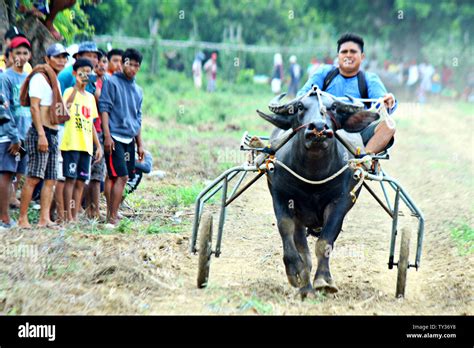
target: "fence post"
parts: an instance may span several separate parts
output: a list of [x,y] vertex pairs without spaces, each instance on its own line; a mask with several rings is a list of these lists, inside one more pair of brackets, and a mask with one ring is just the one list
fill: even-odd
[[158,40],[156,36],[154,38],[153,36],[152,48],[151,46],[152,51],[151,58],[151,66],[150,71],[152,75],[155,75],[157,73],[158,57]]

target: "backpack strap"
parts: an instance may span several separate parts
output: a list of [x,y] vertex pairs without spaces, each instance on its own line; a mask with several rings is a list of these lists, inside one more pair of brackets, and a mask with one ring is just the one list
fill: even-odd
[[[359,92],[362,99],[368,99],[368,89],[365,74],[362,70],[360,70],[357,75],[358,85]],[[322,91],[326,91],[330,84],[334,79],[340,72],[338,68],[335,68],[328,73],[324,79]],[[364,103],[367,108],[370,108],[371,104],[372,103]]]
[[[357,75],[358,81],[358,88],[362,99],[368,99],[368,90],[365,74],[362,70],[360,70]],[[371,103],[367,102],[363,104],[368,108],[370,108],[371,107]]]
[[336,69],[331,70],[326,76],[323,83],[322,91],[326,91],[331,82],[333,81],[336,76],[340,73],[338,68],[334,68]]

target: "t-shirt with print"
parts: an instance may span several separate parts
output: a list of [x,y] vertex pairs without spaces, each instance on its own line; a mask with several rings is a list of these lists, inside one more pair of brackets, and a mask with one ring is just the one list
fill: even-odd
[[[51,87],[43,74],[37,73],[30,79],[29,90],[29,94],[30,98],[35,97],[41,99],[40,104],[42,106],[51,106],[53,102],[53,92]],[[58,80],[58,88],[60,88],[60,84]]]
[[[85,90],[84,94],[77,92],[69,109],[70,117],[71,117],[64,125],[64,134],[59,148],[62,151],[81,151],[88,152],[91,156],[93,153],[93,121],[98,117],[98,113],[94,96]],[[67,101],[75,88],[68,88],[64,93],[63,100]]]

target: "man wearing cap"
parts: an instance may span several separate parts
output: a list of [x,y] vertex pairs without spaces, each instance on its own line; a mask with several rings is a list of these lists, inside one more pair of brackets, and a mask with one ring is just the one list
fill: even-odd
[[[16,37],[21,37],[26,38],[26,36],[15,26],[13,26],[9,28],[9,30],[5,33],[4,38],[4,47],[9,49],[11,41]],[[7,67],[7,60],[8,58],[6,54],[4,55],[0,55],[0,72],[5,71]],[[26,62],[24,69],[25,72],[29,73],[33,70],[29,62]]]
[[20,228],[31,228],[27,215],[29,206],[35,186],[43,179],[44,181],[41,193],[41,209],[38,227],[50,227],[54,225],[50,218],[50,209],[55,183],[57,178],[58,162],[58,124],[65,122],[69,117],[68,113],[61,96],[60,87],[57,75],[66,65],[68,53],[62,44],[56,43],[47,48],[45,58],[46,64],[42,64],[35,67],[32,72],[25,80],[20,93],[21,105],[30,107],[33,123],[28,132],[25,140],[28,159],[27,177],[21,195],[20,214],[18,224]]
[[[95,69],[102,55],[94,42],[84,42],[79,45],[78,52],[72,55],[74,59],[88,59],[92,64]],[[58,76],[61,86],[61,92],[63,93],[68,88],[72,87],[76,84],[76,80],[73,74],[73,69],[72,64],[63,70]],[[93,74],[85,90],[93,94],[95,94],[96,87],[95,86],[95,74]]]
[[[20,92],[21,86],[28,75],[24,70],[25,65],[31,57],[31,45],[27,39],[21,36],[12,39],[9,46],[13,63],[12,67],[6,70],[3,75],[1,89],[8,104],[7,111],[13,121],[10,124],[14,131],[15,135],[18,139],[20,143],[14,144],[12,138],[12,149],[10,149],[9,154],[15,157],[16,167],[16,181],[10,197],[10,204],[18,208],[19,202],[16,198],[16,191],[19,181],[26,172],[27,156],[20,155],[20,146],[24,145],[27,133],[32,121],[30,110],[28,107],[21,106],[20,99]],[[5,202],[8,200],[2,200],[1,204]]]

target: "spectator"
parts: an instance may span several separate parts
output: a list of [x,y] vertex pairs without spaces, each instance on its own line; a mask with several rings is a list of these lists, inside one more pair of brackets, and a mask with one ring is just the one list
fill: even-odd
[[290,64],[289,72],[290,76],[290,83],[288,91],[288,95],[292,97],[296,96],[296,94],[298,91],[299,83],[301,76],[301,68],[299,64],[297,64],[297,57],[294,55],[292,55],[289,60]]
[[[101,183],[105,181],[106,169],[104,156],[98,162],[94,161],[91,166],[90,180],[85,189],[86,203],[85,205],[88,218],[100,219],[99,203]],[[108,78],[107,72],[108,62],[107,55],[103,52],[102,56],[95,70],[97,75],[96,90],[95,96],[98,104],[104,81]],[[97,117],[94,121],[94,126],[103,151],[103,137],[101,121],[100,117]],[[93,151],[96,151],[95,147]]]
[[153,166],[153,157],[149,151],[145,151],[144,157],[144,161],[136,163],[134,172],[132,176],[128,180],[124,193],[127,195],[133,193],[138,187],[142,179],[144,173],[148,175],[151,171]]
[[283,62],[282,57],[280,53],[276,53],[274,56],[274,62],[272,75],[271,86],[272,92],[275,94],[279,94],[281,91],[282,84],[283,78]]
[[112,76],[115,72],[121,72],[122,70],[122,60],[123,50],[119,49],[112,49],[107,54],[108,64],[107,73]]
[[[8,103],[8,110],[13,121],[11,124],[15,129],[20,141],[20,147],[25,144],[26,135],[32,121],[30,110],[29,108],[21,106],[20,101],[20,89],[28,74],[25,70],[25,65],[31,57],[31,45],[26,38],[19,36],[13,39],[10,44],[9,49],[11,49],[11,56],[14,63],[12,67],[6,70],[2,79],[2,90]],[[9,202],[12,207],[19,208],[19,202],[16,197],[16,191],[22,176],[26,173],[27,157],[23,150],[23,156],[17,156],[16,178],[11,194]]]
[[434,73],[434,67],[430,64],[427,62],[423,62],[418,66],[421,77],[421,81],[419,89],[418,99],[420,103],[424,103],[430,93],[432,86],[432,77]]
[[197,89],[201,89],[202,85],[202,62],[205,58],[203,53],[199,52],[196,56],[193,62],[192,69],[194,84],[195,88]]
[[[3,44],[6,49],[5,51],[5,55],[1,55],[0,58],[0,72],[4,71],[9,67],[10,67],[12,63],[9,64],[8,59],[9,45],[10,47],[11,40],[15,38],[16,37],[21,37],[26,38],[25,34],[20,31],[16,26],[11,26],[7,31],[4,36],[4,40]],[[27,62],[24,67],[24,71],[29,74],[32,70],[32,68],[29,62]]]
[[96,147],[95,162],[98,162],[102,156],[102,151],[93,122],[98,116],[95,97],[84,89],[89,81],[89,76],[93,70],[92,62],[86,59],[78,59],[73,66],[74,75],[76,79],[76,83],[74,87],[68,88],[65,92],[63,97],[71,115],[71,119],[64,124],[64,135],[59,148],[60,148],[63,159],[63,174],[66,179],[64,189],[65,221],[77,221],[78,211],[81,205],[85,180],[89,180],[89,175],[91,160],[91,156],[93,156],[93,143]]
[[207,91],[211,93],[215,91],[216,90],[216,86],[217,64],[217,53],[213,52],[210,59],[205,63],[204,68],[207,74]]
[[[92,64],[95,69],[102,55],[94,42],[84,42],[79,45],[78,52],[73,55],[73,58],[78,59],[88,59]],[[61,72],[58,76],[61,86],[61,91],[63,94],[66,89],[74,86],[76,82],[75,76],[73,73],[73,65],[70,65]],[[93,72],[89,77],[89,81],[87,85],[86,90],[90,93],[95,94],[96,86],[95,87],[96,76]]]
[[413,98],[414,93],[415,95],[416,88],[418,84],[419,78],[419,72],[418,67],[416,63],[416,60],[414,58],[409,65],[408,70],[408,77],[406,83],[407,91],[410,98]]
[[135,164],[135,142],[140,162],[144,160],[144,150],[141,135],[141,123],[143,94],[142,90],[135,82],[135,77],[140,69],[142,58],[141,53],[134,49],[128,48],[123,55],[123,72],[117,72],[105,81],[99,101],[99,109],[102,115],[102,126],[104,133],[104,148],[106,156],[107,171],[111,184],[110,194],[106,194],[107,202],[107,215],[108,227],[112,227],[118,223],[118,211],[128,177],[133,175]]
[[61,97],[59,82],[56,75],[65,67],[68,54],[65,48],[60,44],[56,43],[47,48],[45,59],[46,63],[35,67],[22,86],[20,94],[22,106],[30,106],[33,123],[28,132],[25,140],[28,159],[27,177],[22,190],[19,221],[19,227],[26,228],[31,228],[28,219],[28,208],[35,186],[44,178],[43,187],[41,191],[41,209],[38,227],[51,227],[56,225],[50,220],[50,209],[55,183],[57,178],[58,162],[58,124],[62,123],[69,118],[68,114]]
[[[77,52],[73,56],[74,59],[87,59],[92,63],[93,67],[97,67],[100,57],[101,59],[101,54],[94,42],[82,42],[79,46]],[[59,153],[59,159],[58,180],[55,192],[55,203],[57,212],[63,212],[64,210],[64,201],[63,203],[64,193],[63,191],[65,182],[65,178],[62,171],[63,163],[62,153]],[[61,87],[61,91],[64,95],[65,90],[76,85],[76,78],[73,72],[73,65],[70,65],[61,72],[58,77]],[[86,87],[86,91],[95,95],[96,91],[96,78],[95,71],[88,76],[88,83]],[[64,132],[64,128],[62,124],[59,128],[59,143],[61,143]],[[63,213],[59,213],[57,222],[62,222]]]

